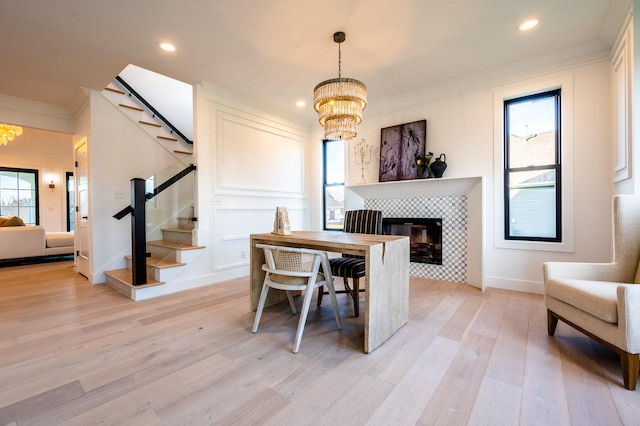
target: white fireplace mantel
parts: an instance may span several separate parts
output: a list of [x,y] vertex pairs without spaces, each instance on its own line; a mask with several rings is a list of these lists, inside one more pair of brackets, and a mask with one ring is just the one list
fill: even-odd
[[397,198],[404,198],[417,196],[428,197],[437,196],[468,195],[478,184],[482,184],[483,177],[475,177],[424,179],[408,180],[376,183],[350,186],[346,186],[345,200],[351,197],[346,196],[350,193],[364,199]]
[[349,210],[363,208],[366,200],[379,200],[402,199],[418,197],[459,196],[463,195],[467,197],[467,250],[467,283],[484,290],[485,285],[483,261],[484,233],[483,221],[485,181],[483,176],[474,177],[423,179],[376,183],[350,186],[345,187],[345,209]]

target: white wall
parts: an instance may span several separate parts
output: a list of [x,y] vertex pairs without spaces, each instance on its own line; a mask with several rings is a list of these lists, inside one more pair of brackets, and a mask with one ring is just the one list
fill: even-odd
[[197,177],[198,197],[196,205],[197,227],[197,244],[206,246],[207,250],[190,267],[190,279],[185,279],[184,288],[220,281],[249,274],[249,237],[251,233],[271,232],[276,206],[287,206],[292,229],[307,229],[311,226],[309,219],[311,209],[307,195],[309,188],[318,183],[311,181],[309,176],[317,172],[314,164],[322,158],[308,146],[308,128],[268,113],[269,108],[206,83],[199,83],[194,90],[196,100],[195,151],[197,162]]
[[[375,158],[366,169],[367,182],[377,182],[380,136],[381,128],[423,119],[427,120],[427,150],[437,154],[446,153],[448,166],[444,177],[486,176],[486,193],[484,218],[485,236],[485,286],[537,292],[542,292],[542,262],[557,260],[582,261],[610,261],[611,243],[611,120],[610,65],[607,59],[555,72],[549,72],[461,93],[459,88],[449,96],[441,95],[435,100],[425,90],[424,103],[410,108],[379,112],[365,116],[358,139],[350,142],[347,153],[349,160],[348,182],[357,183],[360,178],[360,168],[354,162],[352,145],[363,137],[373,146]],[[573,172],[564,177],[574,184],[575,215],[565,218],[565,225],[575,230],[574,251],[567,253],[526,249],[506,249],[497,247],[494,216],[502,214],[499,201],[503,194],[494,192],[495,167],[494,148],[494,133],[499,130],[494,127],[494,93],[509,90],[527,89],[548,80],[568,78],[573,81],[573,122],[564,125],[573,125],[573,143],[574,147]]]
[[[66,231],[66,199],[65,172],[73,172],[73,145],[71,132],[50,131],[28,126],[55,125],[50,118],[52,114],[56,115],[59,111],[53,107],[50,111],[39,103],[32,114],[15,113],[16,99],[11,99],[9,104],[3,104],[0,97],[0,117],[13,117],[18,121],[8,121],[12,124],[19,124],[23,126],[23,135],[18,137],[4,146],[0,146],[0,166],[33,169],[38,170],[40,202],[39,209],[40,223],[48,232]],[[63,124],[55,126],[66,130],[72,125],[72,121],[63,120]],[[53,191],[48,186],[52,180],[56,187]]]

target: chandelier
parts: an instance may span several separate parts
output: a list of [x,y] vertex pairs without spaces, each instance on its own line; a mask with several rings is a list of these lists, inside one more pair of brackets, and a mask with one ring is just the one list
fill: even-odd
[[0,145],[7,146],[8,142],[13,140],[17,136],[22,136],[23,130],[20,126],[16,126],[0,123]]
[[336,32],[333,36],[334,42],[338,43],[338,78],[330,79],[319,83],[314,89],[314,108],[319,115],[319,122],[324,128],[324,137],[328,140],[348,140],[357,136],[357,126],[362,120],[362,111],[366,108],[367,102],[366,85],[359,80],[341,77],[341,55],[340,44],[346,40],[345,32]]

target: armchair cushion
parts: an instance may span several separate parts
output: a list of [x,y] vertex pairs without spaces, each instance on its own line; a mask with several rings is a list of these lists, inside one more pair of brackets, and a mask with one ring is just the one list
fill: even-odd
[[560,280],[550,279],[545,282],[545,295],[559,300],[585,312],[603,321],[613,324],[617,324],[618,320],[617,303],[617,288],[620,283],[616,283],[571,279],[564,279]]

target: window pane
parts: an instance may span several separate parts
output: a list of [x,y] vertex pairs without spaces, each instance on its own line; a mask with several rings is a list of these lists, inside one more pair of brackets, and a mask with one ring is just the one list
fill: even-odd
[[535,171],[515,172],[509,172],[509,236],[516,237],[557,238],[556,229],[556,174],[555,170],[544,169]]
[[344,183],[345,179],[345,168],[344,145],[344,141],[338,140],[340,141],[329,141],[325,142],[325,150],[326,154],[325,163],[326,171],[325,169],[326,177],[325,184],[335,184]]
[[17,174],[16,172],[6,171],[0,171],[0,189],[17,189],[17,179],[16,181]]
[[[5,189],[0,191],[0,206],[18,206],[18,190],[7,190]],[[2,215],[7,216],[6,213]],[[4,208],[3,211],[4,213]]]
[[334,229],[341,230],[343,227],[344,203],[344,185],[340,185],[336,186],[329,186],[325,187],[325,229]]
[[21,206],[34,206],[35,204],[35,196],[34,191],[28,190],[19,190],[19,202]]
[[21,189],[35,190],[36,180],[35,182],[36,177],[33,173],[23,172],[19,172],[18,175],[18,188]]
[[556,113],[555,96],[547,96],[542,98],[529,99],[508,104],[507,109],[509,136],[509,160],[508,168],[514,168],[556,164]]

